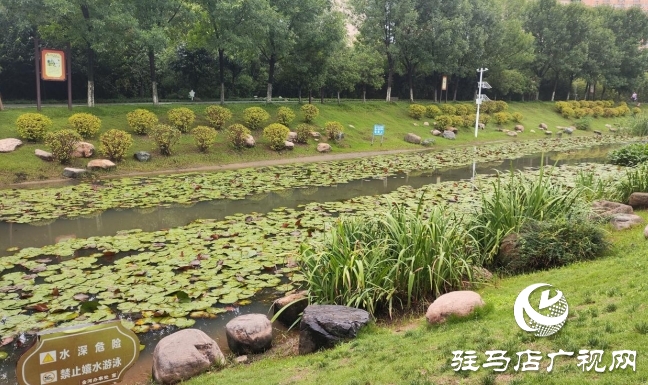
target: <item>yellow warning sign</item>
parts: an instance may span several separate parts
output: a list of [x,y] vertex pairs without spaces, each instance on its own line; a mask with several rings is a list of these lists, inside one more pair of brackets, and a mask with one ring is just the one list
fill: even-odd
[[40,353],[40,365],[56,362],[56,351],[50,351],[46,352]]

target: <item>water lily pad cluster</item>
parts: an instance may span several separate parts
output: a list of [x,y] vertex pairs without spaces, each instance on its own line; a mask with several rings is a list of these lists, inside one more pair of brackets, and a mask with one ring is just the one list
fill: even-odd
[[455,167],[472,163],[474,158],[480,163],[504,160],[541,152],[565,151],[605,144],[619,143],[627,139],[615,136],[598,137],[579,137],[507,143],[479,147],[475,150],[471,147],[450,149],[441,151],[382,156],[354,160],[307,164],[298,164],[212,173],[195,173],[150,177],[128,178],[104,181],[98,184],[83,183],[78,185],[51,189],[22,189],[0,190],[0,221],[19,223],[44,223],[66,217],[91,216],[110,209],[138,208],[143,210],[175,204],[185,204],[222,199],[244,199],[250,196],[261,196],[266,193],[294,188],[308,188],[346,183],[353,180],[372,178],[382,178],[402,172],[406,173],[448,167]]
[[[449,205],[458,213],[472,213],[482,191],[488,192],[491,176],[479,176],[474,184],[469,181],[447,182],[429,185],[419,189],[404,186],[386,195],[363,196],[340,202],[311,203],[295,209],[278,208],[264,215],[255,213],[233,215],[219,221],[203,219],[182,227],[152,232],[137,230],[122,231],[113,236],[73,239],[40,248],[25,248],[0,259],[0,337],[9,337],[17,333],[123,317],[131,320],[131,328],[137,332],[156,330],[165,326],[190,327],[197,318],[211,318],[237,304],[242,305],[258,292],[265,289],[283,292],[296,289],[304,278],[297,270],[299,244],[305,241],[317,242],[339,216],[352,215],[367,217],[386,211],[395,201],[413,208],[423,201],[426,210],[435,205]],[[604,180],[618,175],[619,166],[593,164],[579,167],[559,167],[553,174],[566,184],[573,183],[578,172],[585,167]]]

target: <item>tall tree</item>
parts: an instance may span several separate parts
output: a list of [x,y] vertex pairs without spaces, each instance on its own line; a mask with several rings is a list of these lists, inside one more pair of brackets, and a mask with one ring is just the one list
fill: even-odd
[[366,102],[366,97],[367,87],[377,89],[382,87],[385,81],[384,78],[384,59],[376,49],[365,45],[359,42],[355,42],[353,49],[352,57],[358,72],[358,82],[362,89],[362,96],[363,102]]
[[335,91],[337,95],[337,101],[340,105],[340,93],[343,91],[353,91],[356,85],[360,80],[359,71],[357,64],[353,57],[353,53],[351,48],[346,46],[333,53],[334,58],[331,62],[328,68],[327,85]]

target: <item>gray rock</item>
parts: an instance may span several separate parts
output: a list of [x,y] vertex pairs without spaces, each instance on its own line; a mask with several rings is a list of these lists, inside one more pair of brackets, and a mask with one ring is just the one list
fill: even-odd
[[459,130],[457,129],[459,128],[453,127],[448,127],[444,130],[446,131],[450,131],[456,134],[457,134]]
[[65,177],[70,178],[81,178],[87,174],[87,170],[86,169],[72,168],[65,168],[63,171],[62,175]]
[[0,153],[6,153],[15,151],[18,147],[22,146],[23,142],[21,140],[13,138],[8,138],[4,139],[0,139]]
[[72,156],[75,158],[88,158],[93,156],[95,152],[95,147],[91,143],[85,142],[78,142],[74,151],[73,152]]
[[478,293],[471,291],[454,291],[442,295],[435,300],[429,307],[426,313],[426,318],[430,324],[444,323],[450,316],[464,317],[470,315],[476,308],[486,305]]
[[36,149],[35,151],[35,155],[39,158],[46,161],[53,161],[54,159],[53,154],[49,152],[43,151],[45,150]]
[[544,131],[546,135],[552,135],[552,133],[553,132],[546,130]]
[[287,150],[293,150],[295,145],[294,144],[293,142],[289,141],[285,141],[284,145]]
[[250,148],[255,146],[256,144],[254,137],[251,135],[247,135],[246,139],[245,140],[245,146]]
[[90,161],[87,166],[88,169],[105,169],[103,170],[110,169],[116,167],[115,163],[109,160],[103,159],[96,159]]
[[518,136],[518,133],[514,131],[510,131],[506,132],[506,134],[507,136],[516,137]]
[[291,142],[295,142],[297,138],[297,133],[295,132],[289,132],[288,136],[287,137],[287,141]]
[[155,348],[153,355],[153,379],[163,384],[173,384],[188,379],[201,373],[209,369],[215,365],[224,365],[225,360],[223,355],[215,341],[201,331],[196,329],[184,329],[165,337],[159,341]]
[[444,139],[455,140],[456,138],[456,134],[452,131],[444,131],[442,135]]
[[318,152],[322,153],[323,152],[330,152],[332,149],[330,145],[326,143],[319,143],[316,148]]
[[301,314],[308,305],[308,296],[306,291],[301,291],[275,300],[273,304],[273,311],[276,315],[282,308],[283,310],[276,319],[286,326],[290,327],[298,320]]
[[610,222],[615,230],[622,230],[630,228],[639,225],[643,223],[643,219],[639,216],[634,214],[625,214],[614,214],[611,219]]
[[483,123],[478,123],[478,127],[480,130],[484,130],[486,127],[487,126]]
[[538,127],[538,128],[542,130],[546,130],[548,128],[547,124],[543,123],[540,123]]
[[409,143],[418,144],[420,144],[422,139],[421,138],[421,137],[417,135],[412,133],[408,133],[405,137],[404,140]]
[[596,216],[605,218],[613,216],[615,214],[633,214],[634,212],[633,207],[631,206],[616,202],[608,201],[604,200],[600,200],[592,203],[591,207],[593,212]]
[[640,192],[635,192],[630,195],[629,200],[629,205],[634,209],[639,209],[648,208],[648,193]]
[[422,124],[425,126],[429,126],[430,125],[429,122],[426,121]]
[[321,136],[321,134],[320,133],[315,131],[311,131],[310,134],[313,138],[320,138]]
[[248,356],[246,355],[241,355],[243,356],[236,357],[235,362],[238,364],[243,364],[248,362]]
[[602,135],[602,132],[597,130],[595,130],[592,132],[596,135],[600,135],[598,136]]
[[134,154],[134,158],[139,161],[142,162],[146,162],[150,160],[151,158],[151,154],[147,152],[143,151],[139,151]]
[[431,145],[435,144],[435,139],[431,138],[427,138],[421,142],[421,145],[426,147],[433,146]]
[[644,230],[644,234],[643,232],[645,238],[648,239],[648,226],[646,226]]
[[370,318],[369,313],[360,309],[336,305],[309,305],[304,311],[300,326],[299,349],[299,354],[307,354],[325,348],[333,347],[336,343],[356,337],[359,330],[370,322]]
[[441,136],[442,134],[443,133],[439,130],[435,129],[431,131],[432,135],[437,136]]
[[260,353],[265,351],[271,347],[272,343],[272,325],[269,319],[263,314],[246,314],[233,319],[226,324],[226,336],[229,348],[233,352],[239,355]]
[[515,131],[520,132],[524,132],[524,126],[522,125],[516,125],[514,128]]
[[536,131],[534,130],[530,130],[530,133],[536,133]]
[[574,131],[574,129],[572,127],[568,127],[564,129],[563,132],[568,135],[572,135]]
[[335,140],[340,140],[344,139],[345,135],[344,132],[341,132],[337,134],[336,133]]

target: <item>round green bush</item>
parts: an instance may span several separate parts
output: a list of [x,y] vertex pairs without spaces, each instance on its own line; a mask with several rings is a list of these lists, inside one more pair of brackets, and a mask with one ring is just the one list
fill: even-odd
[[602,116],[603,116],[604,112],[604,108],[602,106],[596,105],[593,109],[593,116],[596,118]]
[[127,150],[130,148],[133,142],[132,137],[130,134],[123,130],[111,129],[104,133],[100,137],[100,152],[105,156],[114,161],[119,161],[123,159]]
[[231,119],[233,115],[231,111],[227,108],[221,106],[213,105],[207,107],[205,111],[206,118],[209,122],[211,126],[217,129],[222,129],[227,121]]
[[633,115],[637,115],[641,113],[643,111],[638,107],[634,107],[632,110]]
[[492,119],[492,116],[488,114],[480,114],[479,121],[481,123],[485,125],[489,124]]
[[291,108],[285,107],[280,107],[277,111],[277,122],[286,126],[287,126],[295,119],[296,115]]
[[195,142],[198,148],[202,152],[206,152],[216,141],[216,132],[214,128],[205,126],[198,126],[192,130],[192,134]]
[[84,138],[88,138],[93,137],[98,133],[101,127],[101,120],[97,117],[91,114],[87,113],[76,113],[68,118],[68,124],[77,132]]
[[493,115],[494,120],[496,124],[501,125],[508,123],[512,118],[510,113],[505,112],[498,112]]
[[499,111],[497,111],[497,107],[495,101],[487,101],[482,103],[480,108],[480,112],[485,113],[489,113],[493,114]]
[[304,144],[308,142],[308,138],[310,137],[310,133],[312,130],[312,126],[302,123],[297,126],[295,132],[296,130],[297,135],[296,142]]
[[250,130],[241,124],[234,124],[227,127],[227,132],[228,140],[233,147],[237,149],[241,149],[245,146],[247,137],[251,135]]
[[451,117],[452,119],[452,126],[457,127],[464,127],[464,117],[456,115]]
[[433,118],[434,118],[442,113],[441,109],[438,106],[434,105],[428,105],[426,108],[426,117]]
[[19,116],[16,121],[17,131],[20,138],[28,141],[35,142],[42,141],[52,124],[51,119],[44,115],[39,113],[26,113]]
[[578,109],[582,107],[581,103],[578,101],[570,101],[569,104],[571,107],[571,108],[575,110]]
[[618,149],[612,150],[608,155],[608,159],[611,164],[629,167],[635,166],[639,164],[648,162],[648,145],[641,143],[634,143],[636,144],[631,144]]
[[467,106],[465,105],[460,104],[460,105],[455,106],[456,114],[457,115],[461,116],[465,116],[469,114],[469,110]]
[[603,116],[607,118],[614,117],[616,117],[618,113],[617,109],[613,108],[604,108],[604,111]]
[[180,139],[182,134],[179,130],[171,126],[163,124],[158,124],[149,130],[149,137],[155,142],[159,149],[161,154],[167,156],[172,154],[172,149],[177,143]]
[[343,132],[344,128],[342,124],[336,121],[325,122],[325,130],[327,137],[331,140],[338,140]]
[[499,101],[495,101],[495,112],[500,112],[507,111],[509,106],[508,105],[505,101],[501,101],[501,100]]
[[564,118],[568,119],[574,116],[575,115],[575,111],[570,107],[563,107],[561,114]]
[[440,105],[440,109],[444,115],[455,115],[456,113],[456,108],[453,106],[449,104],[442,104]]
[[515,112],[511,114],[512,118],[513,121],[517,123],[521,123],[523,119],[523,115],[522,114],[518,112]]
[[45,136],[45,144],[50,147],[51,152],[54,158],[62,164],[66,164],[72,159],[72,155],[76,148],[78,142],[82,141],[82,137],[76,131],[69,129],[65,129],[49,133]]
[[243,120],[245,123],[246,127],[248,127],[252,130],[257,130],[261,128],[264,122],[266,122],[271,116],[263,109],[259,107],[251,107],[244,110],[243,116]]
[[319,114],[319,109],[314,105],[310,104],[306,104],[301,107],[301,111],[304,117],[304,121],[307,123],[311,123]]
[[443,130],[448,127],[452,126],[453,122],[453,117],[449,115],[438,115],[435,120],[437,124],[437,127],[441,130]]
[[195,113],[191,109],[184,107],[175,108],[168,111],[167,116],[169,121],[173,127],[184,133],[188,132],[195,119]]
[[290,131],[288,127],[278,123],[273,123],[264,128],[263,132],[264,138],[269,141],[271,149],[279,151],[285,148],[285,142],[288,135]]
[[583,117],[583,118],[577,120],[574,124],[575,127],[579,130],[583,130],[585,131],[590,129],[592,123],[591,118],[587,117]]
[[130,127],[136,134],[141,135],[147,134],[149,130],[153,128],[158,122],[157,116],[152,112],[145,109],[137,109],[127,114],[127,121]]
[[408,109],[408,113],[410,117],[417,120],[421,119],[424,115],[426,111],[426,107],[422,105],[418,104],[411,104]]

